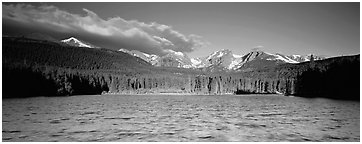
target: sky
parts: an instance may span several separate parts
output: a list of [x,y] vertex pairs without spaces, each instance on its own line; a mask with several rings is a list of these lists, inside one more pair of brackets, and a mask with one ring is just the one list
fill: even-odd
[[328,56],[335,56],[355,54],[360,54],[360,3],[326,3],[248,3],[244,2],[232,3],[120,3],[83,3],[64,3],[2,3],[3,25],[3,35],[25,35],[29,33],[41,33],[49,35],[57,39],[62,39],[73,36],[98,46],[117,50],[121,48],[140,51],[153,54],[164,55],[173,51],[186,53],[190,57],[204,57],[215,51],[223,49],[230,49],[235,54],[245,54],[256,48],[271,53],[279,53],[288,55],[295,54],[312,54]]

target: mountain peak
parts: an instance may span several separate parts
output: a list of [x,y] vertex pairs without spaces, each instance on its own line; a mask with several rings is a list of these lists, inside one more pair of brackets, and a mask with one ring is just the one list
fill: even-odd
[[210,59],[223,57],[223,56],[228,54],[232,54],[231,50],[226,49],[222,49],[214,52],[205,59]]
[[[215,71],[222,70],[238,70],[245,64],[247,64],[246,67],[247,68],[251,66],[263,67],[265,65],[269,66],[276,65],[283,63],[297,63],[302,62],[309,61],[310,56],[304,55],[285,55],[278,53],[271,53],[265,52],[261,50],[253,50],[248,53],[244,55],[240,55],[234,54],[231,50],[227,49],[223,49],[216,51],[212,53],[207,57],[195,58],[190,58],[184,53],[171,50],[168,50],[168,54],[163,56],[151,55],[144,53],[137,52],[133,50],[131,51],[124,49],[120,49],[119,51],[125,52],[137,57],[139,57],[156,66],[167,66],[174,67],[191,68],[195,68],[205,70]],[[313,55],[319,60],[317,56]]]
[[80,41],[74,37],[70,37],[70,38],[62,40],[64,42],[73,41],[71,40],[76,41]]
[[117,51],[120,51],[126,53],[130,53],[130,51],[126,49],[122,48]]
[[70,38],[62,40],[60,41],[67,44],[71,46],[82,47],[92,48],[96,48],[96,47],[86,42],[79,40],[78,39],[74,37],[70,37]]

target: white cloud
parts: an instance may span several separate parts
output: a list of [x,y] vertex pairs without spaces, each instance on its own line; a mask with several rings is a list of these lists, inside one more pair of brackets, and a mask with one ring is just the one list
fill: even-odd
[[255,46],[250,50],[255,51],[259,51],[263,49],[265,47],[261,45],[257,45],[259,46]]
[[260,45],[256,46],[253,47],[255,48],[264,48],[264,46]]
[[48,28],[51,31],[56,31],[58,32],[75,34],[85,40],[90,39],[102,39],[97,42],[93,44],[113,49],[118,50],[121,46],[131,50],[134,49],[148,53],[161,54],[159,55],[165,54],[166,50],[171,50],[181,52],[190,52],[197,48],[205,46],[206,42],[202,41],[200,36],[194,35],[185,35],[175,30],[170,26],[159,24],[155,22],[149,23],[140,22],[136,20],[126,20],[119,17],[109,18],[106,20],[101,18],[95,13],[90,10],[84,8],[85,15],[73,14],[55,7],[56,6],[42,5],[37,7],[29,4],[23,4],[9,5],[3,4],[3,23],[11,20],[25,25],[29,24],[36,25],[40,27]]

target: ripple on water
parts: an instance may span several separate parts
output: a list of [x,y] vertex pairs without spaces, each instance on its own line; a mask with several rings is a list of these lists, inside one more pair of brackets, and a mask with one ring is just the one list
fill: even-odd
[[3,140],[10,140],[14,138],[11,137],[2,137]]
[[260,124],[249,122],[239,122],[234,125],[240,128],[246,127],[249,128],[254,128],[252,129],[259,128],[264,128],[267,126],[264,124]]
[[280,97],[259,97],[209,96],[110,96],[104,97],[77,96],[73,97],[36,98],[3,100],[3,141],[124,141],[245,141],[359,141],[359,102],[353,102],[326,100],[320,99],[316,101],[311,99]]

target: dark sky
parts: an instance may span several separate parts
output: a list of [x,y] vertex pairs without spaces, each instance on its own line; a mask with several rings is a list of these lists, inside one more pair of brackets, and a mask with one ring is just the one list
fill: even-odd
[[185,52],[191,57],[205,56],[217,50],[224,49],[229,49],[238,54],[245,54],[253,48],[257,47],[267,52],[287,54],[313,54],[333,56],[359,53],[360,37],[360,7],[358,3],[251,3],[240,3],[35,3],[15,4],[3,3],[3,30],[5,34],[33,32],[39,31],[59,38],[63,38],[73,35],[97,45],[114,49],[124,48],[135,49],[150,53],[163,54],[171,50]]

